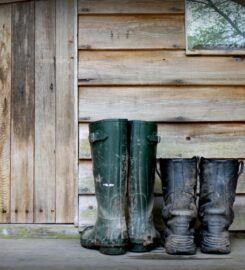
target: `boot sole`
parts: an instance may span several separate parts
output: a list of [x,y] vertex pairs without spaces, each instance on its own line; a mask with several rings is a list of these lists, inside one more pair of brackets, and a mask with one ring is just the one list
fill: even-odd
[[230,252],[230,242],[229,237],[221,236],[209,235],[204,237],[203,236],[201,243],[201,250],[203,253],[216,254],[229,254]]
[[165,245],[166,253],[173,255],[192,255],[196,253],[196,246],[194,242],[194,236],[188,236],[176,235],[172,235],[166,238]]
[[154,243],[147,245],[142,244],[144,243],[132,243],[132,241],[129,245],[128,250],[131,252],[139,253],[148,252],[152,250],[158,246],[159,246],[158,244]]
[[82,247],[89,249],[93,249],[98,250],[103,254],[108,255],[122,255],[126,253],[126,246],[103,246],[99,245],[91,244],[86,243],[81,240],[80,242]]

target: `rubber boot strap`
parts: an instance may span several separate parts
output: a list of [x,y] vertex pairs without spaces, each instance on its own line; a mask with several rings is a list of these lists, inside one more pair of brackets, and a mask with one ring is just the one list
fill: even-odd
[[99,141],[103,141],[107,139],[108,137],[108,135],[100,131],[95,131],[97,132],[91,132],[93,133],[89,134],[89,142],[92,143]]
[[158,143],[160,143],[161,139],[160,136],[153,134],[147,136],[148,141]]

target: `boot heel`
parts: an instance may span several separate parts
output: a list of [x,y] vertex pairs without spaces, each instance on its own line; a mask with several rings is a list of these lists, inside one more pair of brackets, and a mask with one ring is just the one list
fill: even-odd
[[99,250],[102,254],[109,255],[122,255],[126,253],[126,247],[100,247]]
[[196,250],[196,247],[194,241],[194,236],[188,236],[176,235],[172,235],[168,237],[167,238],[165,242],[165,247],[166,251],[168,254],[179,255],[191,255],[195,254]]
[[226,254],[230,253],[230,240],[228,235],[224,236],[210,235],[204,235],[201,242],[201,250],[203,253],[218,254]]

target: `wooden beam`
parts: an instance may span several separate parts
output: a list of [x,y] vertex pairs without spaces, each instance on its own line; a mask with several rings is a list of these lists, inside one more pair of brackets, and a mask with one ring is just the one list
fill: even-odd
[[34,37],[35,33],[34,26],[34,2],[12,4],[12,92],[12,105],[11,153],[11,223],[33,223],[33,194],[34,172],[34,97],[34,80],[35,76],[34,71]]
[[0,87],[1,91],[0,98],[0,223],[10,223],[10,185],[11,181],[10,176],[10,165],[11,161],[10,156],[10,125],[11,103],[11,6],[1,6],[0,9],[0,71]]
[[245,95],[244,86],[240,87],[219,86],[211,87],[204,87],[186,86],[176,87],[174,86],[156,87],[88,87],[84,86],[79,88],[79,120],[84,122],[95,121],[100,119],[113,118],[115,117],[122,118],[146,120],[160,122],[200,122],[245,121]]
[[74,223],[74,198],[76,191],[75,167],[77,163],[77,159],[75,145],[76,145],[74,133],[75,127],[75,119],[74,105],[75,101],[74,90],[74,69],[75,65],[74,63],[75,51],[74,42],[76,33],[74,27],[75,5],[76,1],[62,0],[56,0],[56,90],[57,88],[56,97],[56,223]]
[[[225,123],[221,124],[217,123],[213,124],[207,123],[186,124],[182,123],[173,123],[165,124],[159,124],[158,127],[159,134],[161,137],[161,141],[158,145],[157,156],[164,158],[190,158],[193,156],[203,156],[207,158],[236,158],[241,159],[245,158],[244,148],[245,149],[245,123]],[[88,124],[80,124],[79,129],[79,155],[80,159],[91,159],[90,146],[88,140]]]
[[123,16],[79,16],[79,48],[82,49],[155,49],[185,49],[184,20],[184,16],[182,15],[175,16],[169,15],[150,15],[145,16],[139,15],[132,15],[130,16],[127,15]]
[[79,51],[79,72],[78,76],[80,85],[245,85],[245,79],[244,72],[245,68],[245,60],[241,57],[226,57],[222,56],[216,57],[212,56],[192,57],[186,57],[184,51],[157,51]]
[[174,0],[176,1],[168,0],[133,0],[135,1],[129,0],[102,0],[104,1],[98,0],[78,0],[78,10],[79,14],[138,14],[162,14],[171,13],[176,14],[184,12],[184,0]]
[[55,223],[55,198],[56,194],[55,189],[55,139],[56,135],[55,128],[56,119],[55,102],[56,91],[55,74],[55,0],[44,0],[35,2],[35,88],[36,92],[35,97],[35,176],[34,199],[34,223]]

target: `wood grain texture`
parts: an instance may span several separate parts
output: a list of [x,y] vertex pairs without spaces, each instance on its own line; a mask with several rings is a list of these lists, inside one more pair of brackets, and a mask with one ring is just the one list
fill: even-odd
[[245,58],[239,57],[214,57],[209,56],[195,57],[186,57],[184,51],[157,51],[79,51],[79,72],[78,76],[80,85],[245,85],[245,79],[244,72],[245,68]]
[[77,160],[75,145],[75,140],[74,133],[75,127],[74,118],[75,120],[74,111],[74,56],[75,52],[74,43],[74,24],[75,8],[74,6],[76,1],[72,0],[57,0],[56,3],[56,90],[57,88],[56,95],[56,223],[74,223],[74,199],[76,184],[74,172]]
[[0,0],[0,4],[14,3],[21,2],[25,2],[30,1],[32,0]]
[[12,5],[12,92],[12,105],[11,152],[11,223],[33,223],[33,187],[34,179],[33,175],[34,151],[34,82],[35,75],[34,70],[34,2],[25,2]]
[[[97,205],[96,197],[91,195],[88,195],[84,196],[80,195],[79,198],[79,230],[83,230],[86,226],[94,225],[95,221],[96,221]],[[233,223],[230,228],[231,231],[241,230],[245,230],[245,195],[237,195],[235,201],[234,206],[235,218]],[[160,230],[164,229],[163,228],[163,223],[161,215],[162,205],[163,204],[162,200],[163,200],[161,196],[157,196],[155,199],[153,213],[154,220],[155,226]]]
[[[90,160],[80,160],[79,165],[79,194],[84,195],[88,195],[95,194],[94,180],[93,176],[92,165],[92,161]],[[245,194],[245,172],[243,172],[239,179],[237,189],[237,194]],[[161,181],[157,174],[155,174],[155,186],[154,190],[155,194],[161,194],[162,192]]]
[[185,49],[184,22],[184,16],[182,15],[175,16],[169,15],[152,15],[150,16],[133,15],[129,16],[79,16],[79,48],[82,49],[178,49],[176,48]]
[[35,177],[34,200],[34,223],[55,223],[55,150],[55,138],[56,134],[55,130],[56,114],[56,110],[55,97],[56,93],[55,76],[55,0],[44,0],[35,2],[35,88],[36,93],[35,96]]
[[79,121],[92,121],[109,118],[120,118],[137,119],[162,122],[180,122],[237,121],[245,121],[245,87],[224,87],[220,86],[212,87],[185,87],[187,86],[177,87],[171,87],[80,87],[79,92]]
[[184,0],[174,0],[176,1],[168,0],[133,0],[135,1],[129,0],[102,0],[104,1],[98,0],[78,0],[78,10],[79,14],[131,14],[129,13],[138,14],[151,14],[180,13],[184,13]]
[[10,123],[11,101],[11,7],[6,5],[7,6],[0,6],[0,73],[0,223],[9,223],[10,221],[10,157]]
[[[164,158],[189,158],[193,156],[203,156],[207,158],[244,158],[245,140],[245,123],[236,123],[212,124],[207,123],[188,124],[179,123],[177,124],[159,124],[158,127],[159,134],[161,137],[161,141],[158,145],[157,156]],[[88,141],[88,124],[80,124],[79,129],[79,155],[80,159],[89,159],[91,158],[89,142]]]

